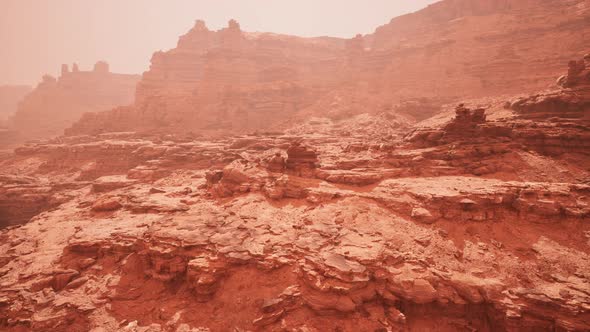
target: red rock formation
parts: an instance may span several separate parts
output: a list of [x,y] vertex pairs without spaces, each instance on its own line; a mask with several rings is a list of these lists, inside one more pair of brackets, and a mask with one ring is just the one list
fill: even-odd
[[575,160],[583,170],[587,165],[587,157],[590,153],[590,86],[584,61],[575,61],[579,69],[572,71],[570,66],[569,74],[559,79],[564,87],[545,91],[524,97],[519,97],[507,102],[499,100],[494,101],[485,108],[470,109],[461,105],[456,110],[456,116],[445,123],[439,121],[419,127],[407,136],[407,140],[417,146],[434,148],[428,154],[427,159],[445,160],[445,164],[450,163],[455,166],[462,165],[467,173],[478,175],[515,172],[514,166],[519,163],[522,156],[515,156],[513,150],[524,149],[545,155]]
[[271,172],[281,173],[284,172],[286,167],[286,163],[285,159],[280,152],[278,152],[272,157],[271,157],[268,163],[267,169]]
[[456,115],[452,122],[447,125],[444,129],[448,134],[469,135],[473,135],[477,129],[479,125],[485,123],[486,120],[485,109],[481,108],[475,109],[470,109],[461,104],[455,109]]
[[314,98],[323,92],[322,86],[335,80],[333,73],[340,64],[338,54],[342,41],[326,38],[308,39],[270,34],[254,34],[242,32],[236,21],[231,21],[228,27],[219,31],[209,31],[203,21],[197,21],[195,27],[179,39],[177,48],[164,52],[154,53],[150,70],[145,73],[137,88],[135,108],[128,110],[128,118],[121,122],[119,117],[112,113],[86,117],[67,132],[71,134],[85,133],[95,123],[106,123],[105,127],[127,125],[127,130],[154,129],[164,132],[168,131],[227,130],[237,131],[265,128],[284,119],[310,104]]
[[[588,17],[590,10],[586,0],[485,0],[481,1],[461,0],[449,0],[438,2],[421,11],[396,18],[376,30],[375,34],[367,36],[365,44],[372,49],[368,62],[375,70],[369,72],[367,80],[380,89],[384,89],[394,94],[404,94],[418,97],[439,96],[475,97],[530,92],[545,88],[547,82],[560,75],[564,63],[585,54],[589,30]],[[378,76],[372,75],[378,69]]]
[[[537,90],[560,72],[564,61],[584,54],[588,27],[587,21],[588,10],[584,0],[557,1],[553,0],[491,0],[475,2],[466,0],[446,0],[416,13],[397,18],[370,35],[344,40],[329,38],[307,39],[280,35],[243,33],[235,20],[221,31],[211,31],[199,20],[193,29],[180,38],[176,49],[154,53],[150,70],[145,73],[137,88],[135,108],[126,110],[123,118],[119,111],[86,117],[68,132],[73,135],[108,130],[134,130],[236,132],[267,128],[301,113],[307,116],[325,114],[336,99],[349,99],[339,113],[348,116],[366,112],[381,111],[400,102],[422,99],[450,101],[463,98]],[[575,33],[578,37],[575,42],[562,43]]]
[[63,131],[74,123],[83,113],[110,109],[116,106],[131,104],[133,100],[133,96],[139,76],[110,73],[108,64],[104,62],[98,62],[92,71],[79,71],[77,65],[71,73],[67,65],[62,66],[61,76],[57,79],[50,76],[44,76],[43,81],[29,94],[22,100],[12,120],[13,128],[20,133],[21,139],[44,138],[63,135]]

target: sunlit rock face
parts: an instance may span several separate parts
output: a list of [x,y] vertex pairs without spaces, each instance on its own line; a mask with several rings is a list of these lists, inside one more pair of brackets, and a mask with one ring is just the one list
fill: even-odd
[[[153,55],[150,70],[144,73],[136,92],[135,107],[128,111],[126,122],[128,129],[157,130],[161,132],[190,131],[216,131],[235,132],[267,128],[284,120],[310,105],[329,89],[333,89],[341,77],[339,70],[343,69],[344,63],[341,54],[345,41],[333,38],[316,38],[310,39],[266,33],[244,33],[237,22],[230,21],[227,28],[217,31],[210,31],[202,21],[197,21],[193,29],[179,39],[177,47],[167,52],[157,52]],[[71,129],[68,134],[83,133],[89,128],[97,133],[101,126],[92,127],[83,122],[110,123],[110,114],[97,116],[89,115]],[[126,126],[117,119],[118,126]]]
[[70,126],[86,112],[92,112],[108,110],[116,106],[132,104],[134,100],[134,92],[140,76],[111,73],[108,64],[104,62],[98,62],[91,71],[81,71],[75,63],[70,70],[69,65],[63,65],[60,76],[56,78],[46,75],[33,91],[28,94],[21,100],[15,113],[11,120],[11,127],[20,135],[20,140],[46,138],[63,135],[64,130]]

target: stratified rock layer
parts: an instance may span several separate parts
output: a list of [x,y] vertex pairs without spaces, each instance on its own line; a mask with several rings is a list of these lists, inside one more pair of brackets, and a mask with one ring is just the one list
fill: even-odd
[[[301,38],[276,34],[243,32],[234,20],[221,31],[210,31],[202,21],[197,21],[193,29],[179,39],[177,47],[169,51],[155,53],[150,67],[138,85],[134,107],[116,109],[110,112],[86,115],[68,131],[69,135],[94,134],[110,131],[200,132],[210,134],[244,133],[277,127],[294,119],[328,115],[334,119],[393,110],[398,114],[421,120],[440,109],[441,104],[466,98],[530,92],[540,89],[561,72],[562,67],[569,59],[583,56],[590,41],[589,6],[586,0],[489,0],[476,2],[469,0],[447,0],[436,3],[421,11],[394,19],[371,34],[347,40],[334,38]],[[412,105],[426,105],[418,113]]]
[[413,94],[420,97],[435,96],[481,97],[501,94],[528,93],[546,87],[546,82],[551,81],[561,73],[564,64],[587,53],[588,38],[590,10],[587,0],[448,0],[435,3],[423,10],[392,19],[390,23],[378,28],[373,35],[366,36],[366,45],[372,49],[371,66],[380,73],[366,80],[395,93]]
[[293,115],[296,111],[307,107],[337,81],[341,75],[335,75],[344,65],[340,52],[344,41],[333,38],[316,38],[308,39],[281,35],[244,33],[236,21],[230,21],[228,27],[219,31],[209,31],[203,21],[197,21],[193,29],[179,39],[177,47],[167,52],[158,52],[153,55],[150,70],[145,72],[137,88],[135,107],[99,114],[89,114],[68,130],[68,134],[97,133],[107,130],[152,130],[163,132],[209,131],[236,132],[266,128]]

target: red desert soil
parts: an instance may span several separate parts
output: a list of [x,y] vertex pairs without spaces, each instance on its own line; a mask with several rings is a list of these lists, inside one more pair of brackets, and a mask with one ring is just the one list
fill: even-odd
[[[13,331],[173,332],[244,331],[590,331],[590,55],[583,56],[583,42],[567,44],[570,49],[548,56],[550,45],[521,57],[541,38],[551,45],[574,30],[587,37],[588,1],[445,0],[418,13],[395,19],[374,34],[346,41],[328,38],[313,39],[242,32],[234,20],[223,31],[209,31],[202,22],[180,39],[177,49],[153,55],[152,66],[139,83],[134,105],[84,116],[60,137],[26,143],[0,157],[0,330]],[[443,78],[434,63],[449,61],[448,90],[427,96],[429,83]],[[358,91],[340,81],[352,77],[375,83]],[[424,80],[429,82],[410,99],[401,98],[401,85],[410,90]],[[388,56],[406,65],[387,65],[380,75],[370,71]],[[439,60],[422,62],[415,57],[438,52]],[[561,62],[565,56],[572,58],[567,74],[554,81],[566,67]],[[437,47],[434,43],[443,29],[450,39]],[[467,72],[456,72],[455,61],[466,61]],[[498,23],[510,25],[512,34],[499,31]],[[534,92],[541,78],[548,90]],[[241,79],[243,86],[228,86],[226,82]],[[485,84],[473,78],[490,73]],[[528,14],[528,29],[520,19]],[[546,14],[558,8],[563,15]],[[456,101],[449,91],[461,93]]]

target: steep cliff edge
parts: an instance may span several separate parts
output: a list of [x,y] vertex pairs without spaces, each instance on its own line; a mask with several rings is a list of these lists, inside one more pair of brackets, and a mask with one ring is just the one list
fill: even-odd
[[118,110],[113,112],[86,116],[69,130],[69,134],[115,130],[157,130],[162,132],[191,131],[240,131],[264,128],[281,121],[303,108],[307,107],[328,90],[333,89],[341,76],[337,71],[345,69],[341,54],[345,41],[333,38],[315,38],[309,39],[265,33],[244,33],[236,21],[230,21],[227,28],[217,31],[210,31],[202,21],[197,21],[193,29],[179,39],[177,48],[165,52],[156,52],[152,58],[152,64],[139,83],[136,92],[135,106],[124,111]]

